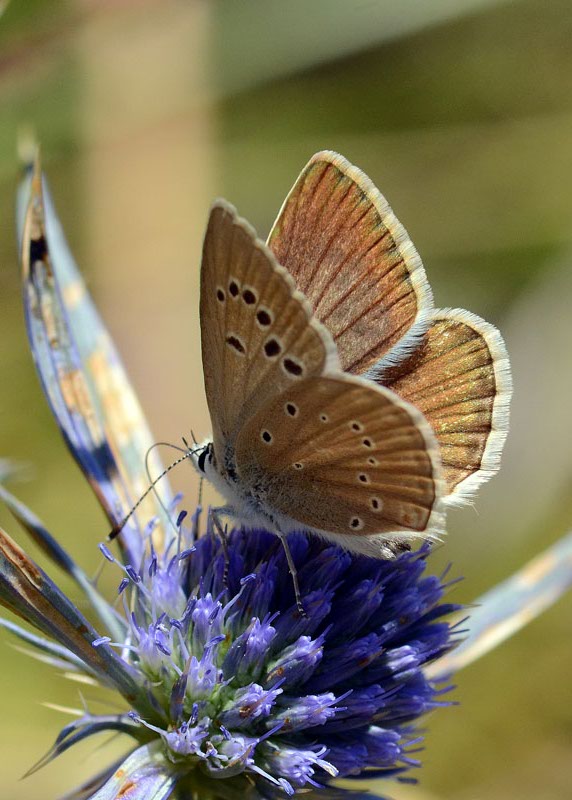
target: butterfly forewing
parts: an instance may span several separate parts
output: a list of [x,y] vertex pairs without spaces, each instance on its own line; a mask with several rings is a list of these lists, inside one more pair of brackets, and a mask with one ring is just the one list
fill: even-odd
[[421,261],[411,241],[384,198],[364,174],[338,154],[325,151],[315,155],[301,174],[286,200],[273,227],[268,241],[279,262],[292,274],[300,291],[306,295],[317,317],[330,331],[337,346],[342,367],[346,372],[362,373],[394,349],[390,356],[392,361],[414,344],[418,335],[424,331],[426,318],[432,304],[430,291]]
[[508,358],[502,338],[495,328],[474,315],[462,310],[436,312],[432,323],[417,351],[401,364],[392,368],[382,376],[382,382],[422,411],[433,429],[440,447],[446,493],[452,501],[461,501],[498,469],[508,425],[508,408],[511,392],[511,383]]
[[420,413],[387,390],[377,388],[361,379],[340,375],[307,379],[291,386],[265,404],[242,429],[236,443],[236,465],[241,483],[270,507],[304,526],[348,537],[401,532],[427,534],[439,527],[439,460],[432,432]]
[[213,428],[215,451],[221,460],[224,448],[232,448],[235,437],[242,424],[270,398],[300,381],[337,365],[335,347],[327,331],[312,318],[311,308],[295,287],[293,280],[279,264],[267,246],[257,239],[251,227],[237,216],[233,208],[220,200],[212,208],[204,244],[201,277],[201,318],[202,352],[206,391]]

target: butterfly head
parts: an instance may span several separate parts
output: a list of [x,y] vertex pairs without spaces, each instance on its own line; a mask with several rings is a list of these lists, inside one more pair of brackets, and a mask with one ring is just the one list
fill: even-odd
[[207,440],[192,451],[191,459],[193,464],[201,476],[207,475],[208,467],[211,465],[213,457],[213,441]]

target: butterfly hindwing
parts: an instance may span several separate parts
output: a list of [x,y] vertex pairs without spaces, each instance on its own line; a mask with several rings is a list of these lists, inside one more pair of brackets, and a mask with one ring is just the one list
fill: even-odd
[[352,539],[377,534],[417,533],[426,535],[438,532],[440,522],[439,501],[440,489],[437,447],[430,428],[420,413],[388,390],[378,388],[361,379],[342,375],[306,378],[264,404],[242,429],[236,441],[236,467],[242,485],[263,498],[266,505],[304,526]]
[[300,291],[306,295],[317,318],[328,328],[337,346],[343,371],[360,374],[388,355],[392,363],[404,352],[408,352],[425,329],[427,316],[432,306],[431,293],[420,258],[405,230],[396,218],[387,202],[366,175],[338,154],[325,151],[313,156],[290,192],[271,231],[268,242],[278,260],[293,276]]
[[291,276],[281,267],[265,244],[257,239],[252,228],[224,201],[217,201],[211,211],[203,249],[200,308],[203,364],[207,399],[213,427],[215,452],[222,465],[224,448],[232,447],[238,430],[266,401],[297,382],[337,366],[335,347],[328,332],[314,319],[308,303],[296,289]]
[[381,377],[382,382],[421,411],[432,427],[440,447],[447,502],[461,502],[497,471],[508,427],[508,410],[512,388],[508,357],[503,340],[496,328],[469,312],[458,310],[435,311],[431,325],[417,351],[402,363],[386,371]]

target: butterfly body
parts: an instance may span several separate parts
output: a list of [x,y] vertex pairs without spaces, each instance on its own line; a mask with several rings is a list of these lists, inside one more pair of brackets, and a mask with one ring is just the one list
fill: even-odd
[[192,455],[192,461],[199,474],[207,479],[226,501],[222,511],[239,520],[242,526],[247,530],[262,529],[272,530],[286,521],[274,519],[270,509],[266,507],[264,487],[251,487],[239,478],[231,455],[228,454],[226,464],[219,465],[216,459],[212,440],[207,440],[200,445],[199,455]]
[[435,311],[423,267],[410,239],[370,180],[336,153],[322,152],[313,157],[291,191],[265,244],[226,201],[214,202],[203,247],[200,306],[203,368],[214,437],[193,461],[226,499],[224,510],[249,528],[266,527],[281,535],[297,529],[315,533],[369,555],[389,557],[412,537],[438,538],[443,531],[445,502],[458,502],[497,469],[506,432],[511,385],[506,351],[497,330],[467,311]]

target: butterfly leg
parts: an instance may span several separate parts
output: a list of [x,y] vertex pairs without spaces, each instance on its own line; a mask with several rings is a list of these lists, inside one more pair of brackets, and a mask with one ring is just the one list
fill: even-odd
[[277,529],[275,532],[282,544],[286,558],[290,574],[292,579],[296,602],[298,611],[302,617],[307,618],[307,614],[303,605],[298,580],[297,571],[288,543],[286,535]]
[[196,507],[195,511],[192,516],[192,525],[191,532],[192,542],[195,543],[200,536],[200,532],[202,511],[202,506],[199,502]]
[[201,475],[199,479],[198,496],[194,514],[192,516],[192,541],[196,542],[200,535],[200,521],[203,509],[202,505],[203,487],[204,479]]
[[219,518],[219,515],[227,511],[226,507],[222,507],[216,509],[210,508],[210,515],[214,530],[220,541],[224,556],[223,579],[223,585],[225,589],[228,589],[229,560],[228,543],[228,534],[227,527],[222,525]]

